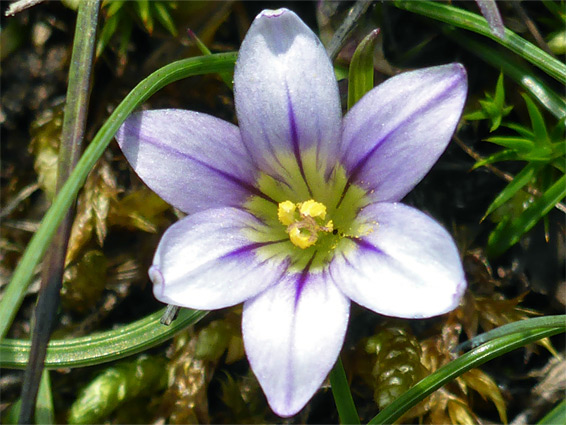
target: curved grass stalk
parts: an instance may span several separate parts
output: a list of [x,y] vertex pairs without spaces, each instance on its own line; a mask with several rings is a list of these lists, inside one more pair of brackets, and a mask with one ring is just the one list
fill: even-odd
[[[122,327],[110,331],[97,333],[84,337],[69,339],[53,340],[49,342],[45,362],[45,369],[55,369],[65,367],[81,367],[95,365],[120,359],[141,352],[166,341],[188,326],[197,322],[206,315],[206,311],[182,309],[177,318],[170,326],[165,326],[160,323],[160,319],[166,309],[162,309],[142,319]],[[30,348],[30,342],[25,340],[3,339],[0,343],[0,367],[22,369],[26,367],[29,358]]]

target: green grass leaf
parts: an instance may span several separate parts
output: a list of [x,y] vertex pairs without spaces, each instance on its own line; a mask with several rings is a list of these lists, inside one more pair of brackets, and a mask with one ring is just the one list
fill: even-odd
[[379,31],[376,29],[369,33],[360,43],[357,47],[352,58],[349,69],[348,82],[348,110],[369,91],[374,87],[374,66],[373,61],[375,48]]
[[491,155],[475,163],[471,170],[473,170],[485,165],[497,162],[504,161],[521,160],[522,158],[518,155],[516,151],[507,149],[502,151],[501,151]]
[[[160,320],[166,310],[163,309],[144,318],[130,324],[109,331],[92,334],[88,336],[70,339],[53,340],[49,342],[45,363],[46,369],[55,369],[65,367],[82,367],[100,364],[116,360],[139,353],[164,342],[171,338],[178,332],[195,323],[205,316],[208,312],[185,309],[181,309],[176,320],[169,326],[161,325]],[[27,366],[30,349],[30,342],[26,340],[5,339],[0,342],[0,365],[4,368],[23,369]]]
[[508,136],[496,136],[486,139],[485,141],[492,143],[511,149],[515,150],[519,152],[528,152],[532,150],[535,146],[533,141],[525,138]]
[[158,1],[154,1],[150,4],[155,8],[156,16],[159,21],[163,26],[172,36],[176,37],[179,34],[173,20],[167,8],[162,2]]
[[527,107],[533,129],[534,139],[535,144],[540,147],[548,146],[550,142],[543,117],[539,110],[529,97],[523,93],[523,97]]
[[499,193],[495,199],[489,206],[482,220],[510,199],[520,190],[530,182],[544,165],[543,163],[537,163],[533,162],[526,165],[504,189]]
[[360,424],[359,416],[356,409],[350,390],[349,386],[343,366],[340,357],[339,357],[329,376],[331,384],[332,391],[339,415],[341,424]]
[[541,419],[538,423],[538,425],[550,425],[563,424],[566,416],[566,400],[561,401],[556,407]]
[[488,241],[487,252],[490,257],[496,257],[500,255],[513,245],[517,243],[524,234],[528,231],[556,205],[561,200],[566,196],[566,176],[563,175],[539,198],[534,201],[520,216],[514,219],[506,220],[502,221],[490,235]]

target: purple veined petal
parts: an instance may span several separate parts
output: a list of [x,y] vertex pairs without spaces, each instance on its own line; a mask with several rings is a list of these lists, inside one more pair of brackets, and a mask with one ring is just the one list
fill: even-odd
[[475,0],[480,9],[482,14],[488,22],[491,31],[494,35],[503,40],[505,37],[505,29],[501,15],[498,8],[495,0]]
[[202,113],[182,110],[167,109],[138,112],[129,117],[118,131],[116,138],[127,159],[141,179],[154,191],[167,202],[187,213],[225,206],[241,206],[254,191],[255,168],[246,152],[237,127],[227,122]]
[[320,40],[293,12],[286,9],[272,11],[265,10],[256,17],[241,45],[234,75],[235,106],[243,141],[256,162],[265,172],[283,175],[278,157],[281,153],[293,155],[301,168],[304,153],[311,148],[316,149],[318,166],[325,166],[329,157],[336,160],[340,142],[341,109],[337,84],[332,65]]
[[154,284],[154,294],[157,299],[165,303],[196,309],[219,309],[240,303],[257,294],[279,280],[285,273],[288,266],[287,261],[273,258],[263,259],[257,254],[257,250],[270,243],[255,243],[249,240],[248,232],[255,229],[260,232],[262,224],[251,214],[243,210],[227,207],[201,211],[186,217],[173,225],[165,232],[158,246],[149,274]]
[[445,149],[451,138],[460,117],[467,93],[467,79],[464,67],[458,63],[441,66],[404,73],[389,79],[366,94],[349,112],[345,117],[343,127],[342,162],[350,175],[350,183],[356,184],[366,189],[371,200],[390,202],[399,201],[423,178]]
[[378,313],[390,316],[406,318],[424,318],[443,314],[457,307],[466,287],[465,278],[458,251],[450,235],[440,225],[420,211],[404,205],[395,203],[375,203],[367,206],[359,214],[357,220],[373,225],[373,230],[366,235],[359,238],[351,238],[355,248],[333,258],[329,266],[329,272],[336,285],[355,302]]
[[349,301],[324,273],[311,274],[306,271],[289,275],[283,280],[252,299],[244,303],[242,322],[244,344],[251,367],[261,386],[273,411],[280,416],[289,417],[300,411],[318,389],[335,363],[343,343],[349,316]]

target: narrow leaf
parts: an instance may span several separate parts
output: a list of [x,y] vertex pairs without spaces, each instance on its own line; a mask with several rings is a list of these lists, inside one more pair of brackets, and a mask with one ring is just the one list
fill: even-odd
[[[188,33],[189,37],[194,41],[197,47],[203,55],[207,56],[212,54],[208,48],[193,31],[189,28]],[[219,74],[221,78],[228,88],[233,89],[233,72],[224,72]]]
[[348,103],[348,110],[370,90],[373,88],[374,64],[373,66],[374,51],[376,44],[379,30],[375,29],[363,39],[356,49],[352,58],[349,70]]
[[508,29],[505,29],[505,37],[502,39],[491,33],[490,27],[487,21],[481,16],[457,7],[433,1],[415,0],[396,0],[392,3],[397,7],[412,12],[478,33],[492,39],[538,67],[562,83],[566,83],[566,65],[561,62],[523,38]]
[[490,137],[485,141],[492,143],[508,148],[516,150],[520,152],[528,152],[534,148],[534,143],[530,140],[523,138],[517,137],[497,136],[495,137]]
[[122,8],[125,2],[124,0],[113,0],[109,2],[108,3],[104,2],[102,7],[106,9],[105,14],[106,20],[110,19],[113,16]]
[[515,131],[524,138],[530,140],[534,139],[534,133],[529,129],[524,126],[521,125],[516,123],[504,123],[503,126],[511,129]]
[[503,150],[487,157],[475,163],[471,170],[473,170],[485,165],[497,162],[504,161],[518,160],[522,159],[518,155],[514,150]]
[[482,220],[510,199],[520,190],[530,182],[536,174],[545,164],[539,163],[528,163],[515,177],[497,196],[493,202],[489,206]]
[[339,415],[341,424],[360,424],[359,417],[352,397],[347,379],[340,357],[339,357],[334,367],[330,373],[330,378],[332,391]]
[[546,146],[550,143],[546,127],[546,125],[542,116],[542,115],[536,106],[532,101],[527,95],[523,94],[523,97],[525,101],[531,121],[534,135],[534,141],[536,145],[541,146]]
[[566,196],[566,176],[563,175],[539,198],[534,201],[524,212],[521,216],[515,219],[501,222],[491,234],[488,240],[488,255],[491,257],[497,257],[513,245],[543,217],[562,199]]
[[93,166],[104,151],[121,125],[131,112],[157,91],[168,84],[189,76],[215,72],[227,72],[233,69],[236,58],[236,53],[224,53],[203,57],[198,57],[177,61],[160,68],[138,84],[118,106],[99,131],[85,151],[75,169],[53,202],[50,208],[45,215],[39,228],[34,234],[14,272],[0,302],[0,340],[5,336],[24,297],[35,268],[43,256],[59,224],[60,224]]
[[549,425],[558,424],[562,423],[566,415],[566,400],[563,400],[550,412],[542,419],[538,423],[538,425]]
[[156,1],[151,3],[154,7],[156,12],[156,16],[159,21],[167,30],[172,36],[177,37],[178,33],[177,29],[170,14],[166,7],[161,1]]
[[35,416],[35,420],[37,424],[55,424],[55,419],[53,401],[49,371],[44,369],[39,388]]

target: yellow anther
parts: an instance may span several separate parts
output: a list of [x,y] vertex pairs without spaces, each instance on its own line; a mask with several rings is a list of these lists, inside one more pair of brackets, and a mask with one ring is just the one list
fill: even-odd
[[301,230],[298,226],[290,227],[288,231],[291,242],[295,245],[302,249],[305,249],[315,244],[318,238],[316,235],[310,234],[307,232],[301,232]]
[[315,244],[318,239],[320,232],[333,232],[333,224],[332,220],[328,221],[325,225],[322,224],[326,214],[326,208],[324,204],[315,201],[311,199],[301,203],[294,203],[288,200],[278,204],[278,218],[281,223],[287,227],[287,232],[292,243],[300,248],[305,249]]
[[315,218],[319,217],[324,220],[326,213],[326,208],[324,204],[315,201],[311,199],[302,203],[299,203],[300,212],[302,216],[309,216]]
[[288,226],[295,222],[295,218],[296,204],[288,200],[283,202],[279,203],[278,208],[278,218],[281,223]]

